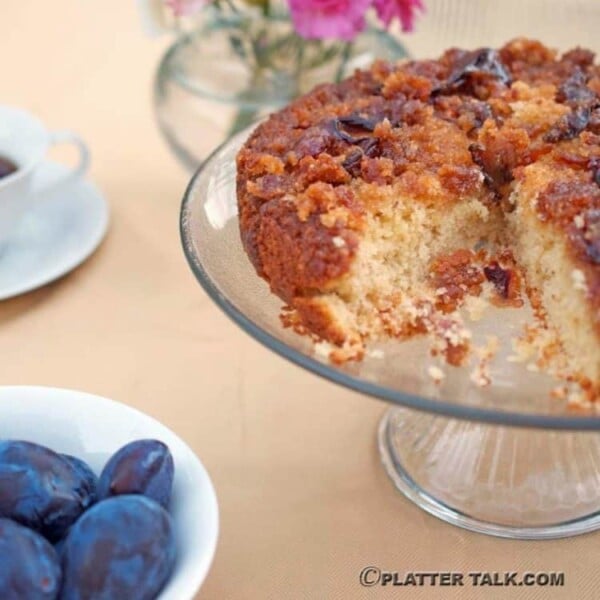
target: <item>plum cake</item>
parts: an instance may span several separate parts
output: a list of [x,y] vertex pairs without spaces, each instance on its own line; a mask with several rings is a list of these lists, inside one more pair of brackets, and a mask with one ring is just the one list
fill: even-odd
[[255,129],[237,157],[237,186],[241,239],[253,266],[288,307],[287,322],[329,344],[332,361],[362,357],[367,341],[433,332],[444,342],[439,348],[452,364],[460,364],[469,350],[469,333],[460,316],[461,307],[476,298],[486,298],[497,305],[519,306],[527,295],[540,318],[557,333],[561,351],[568,359],[574,375],[593,396],[600,386],[600,71],[591,52],[578,47],[561,55],[534,40],[516,39],[499,49],[447,50],[438,60],[420,60],[395,64],[379,61],[338,84],[321,85],[271,117]]

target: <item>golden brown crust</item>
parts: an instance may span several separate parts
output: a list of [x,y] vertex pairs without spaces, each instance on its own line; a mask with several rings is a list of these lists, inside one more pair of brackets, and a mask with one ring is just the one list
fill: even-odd
[[483,48],[472,52],[450,49],[439,59],[392,65],[381,61],[338,85],[322,85],[276,114],[258,127],[239,154],[237,184],[242,241],[258,272],[285,301],[311,315],[311,326],[327,334],[327,319],[307,299],[328,291],[348,273],[358,248],[367,215],[376,208],[356,191],[362,181],[378,186],[394,185],[396,192],[417,202],[447,204],[478,196],[486,204],[512,210],[507,200],[529,165],[540,163],[551,165],[554,176],[539,189],[538,218],[563,236],[571,249],[573,261],[586,275],[588,294],[600,330],[600,69],[593,63],[593,53],[579,48],[560,56],[538,42],[518,38],[497,51]]

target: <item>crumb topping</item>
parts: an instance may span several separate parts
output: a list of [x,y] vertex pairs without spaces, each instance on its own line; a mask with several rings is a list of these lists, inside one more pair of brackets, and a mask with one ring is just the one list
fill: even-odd
[[[591,52],[577,48],[560,56],[538,42],[518,38],[497,51],[487,48],[471,51],[450,49],[437,60],[414,61],[397,65],[379,61],[368,71],[359,71],[343,83],[322,85],[275,115],[257,129],[237,158],[243,242],[256,266],[285,300],[324,286],[328,277],[336,277],[348,270],[353,255],[352,244],[321,244],[324,238],[340,237],[348,242],[346,232],[360,230],[362,219],[369,208],[353,191],[358,180],[379,186],[394,186],[397,192],[419,201],[454,202],[468,194],[497,201],[507,198],[519,169],[539,159],[582,171],[578,178],[554,182],[541,194],[538,204],[540,219],[561,224],[579,257],[596,266],[600,263],[600,143],[600,71]],[[273,242],[284,222],[305,249],[279,258],[279,268],[268,267],[282,244]],[[294,266],[301,253],[308,261],[301,275]],[[299,277],[298,285],[290,285],[288,271]]]

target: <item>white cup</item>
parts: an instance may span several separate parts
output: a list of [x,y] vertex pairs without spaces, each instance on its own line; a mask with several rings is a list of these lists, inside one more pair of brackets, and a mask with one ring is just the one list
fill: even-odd
[[[38,202],[42,202],[46,194],[71,179],[80,177],[89,167],[89,152],[85,142],[74,133],[66,130],[50,132],[37,118],[22,110],[7,106],[0,105],[0,157],[8,159],[17,166],[16,171],[0,179],[0,249],[13,233],[20,220]],[[42,181],[36,175],[38,168],[43,162],[51,146],[64,143],[74,144],[79,152],[79,157],[77,165],[65,173],[51,181]]]

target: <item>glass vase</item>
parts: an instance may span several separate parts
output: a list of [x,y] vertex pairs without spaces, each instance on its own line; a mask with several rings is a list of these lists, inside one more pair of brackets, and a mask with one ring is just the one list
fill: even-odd
[[352,73],[354,69],[367,66],[377,58],[397,60],[407,56],[405,48],[396,38],[381,29],[369,28],[351,44],[331,41],[304,40],[294,33],[289,17],[284,13],[265,15],[252,11],[224,15],[215,10],[207,10],[201,23],[192,29],[181,33],[160,61],[154,83],[154,104],[159,127],[166,141],[182,165],[193,172],[220,143],[252,122],[281,107],[297,96],[307,92],[319,83],[337,81]]

